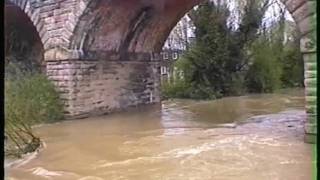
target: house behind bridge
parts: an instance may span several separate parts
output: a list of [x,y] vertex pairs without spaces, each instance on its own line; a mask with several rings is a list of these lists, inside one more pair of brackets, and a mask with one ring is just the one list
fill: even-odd
[[161,78],[161,82],[167,81],[173,76],[174,72],[174,63],[182,56],[185,51],[180,49],[163,49],[161,53],[162,59],[160,68]]

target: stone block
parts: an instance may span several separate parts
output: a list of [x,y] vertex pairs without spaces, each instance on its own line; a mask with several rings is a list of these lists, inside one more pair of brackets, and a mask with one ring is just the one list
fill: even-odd
[[313,78],[317,78],[317,71],[315,71],[305,70],[304,75],[304,76],[306,79]]
[[317,114],[317,106],[315,105],[306,105],[306,112],[312,114]]
[[293,12],[294,12],[305,3],[308,1],[306,0],[287,0],[283,2],[285,3],[283,4],[285,4],[288,11],[292,13]]
[[302,53],[315,53],[316,51],[316,46],[315,37],[313,37],[313,32],[311,32],[301,38],[300,41],[300,48]]
[[305,95],[308,96],[317,96],[317,88],[315,87],[305,87]]
[[298,23],[305,18],[306,18],[311,15],[315,13],[316,11],[316,1],[308,1],[301,6],[296,9],[292,14],[292,15],[297,23]]
[[317,85],[317,78],[306,78],[304,81],[305,86],[308,87],[316,87]]
[[314,105],[316,104],[317,98],[316,96],[305,96],[305,100],[307,104]]

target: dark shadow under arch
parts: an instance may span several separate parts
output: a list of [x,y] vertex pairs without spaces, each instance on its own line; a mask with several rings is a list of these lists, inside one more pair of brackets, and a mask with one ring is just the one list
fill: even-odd
[[5,25],[5,51],[6,63],[10,63],[7,61],[12,61],[21,63],[28,68],[36,68],[43,69],[44,61],[44,47],[36,27],[30,19],[28,15],[18,6],[12,3],[6,1],[5,6],[5,19],[4,17]]

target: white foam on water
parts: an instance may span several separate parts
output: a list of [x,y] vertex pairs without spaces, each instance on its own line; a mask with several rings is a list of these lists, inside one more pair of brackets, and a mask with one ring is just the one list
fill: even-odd
[[[123,160],[123,161],[110,162],[102,163],[101,165],[95,166],[95,170],[97,168],[102,168],[114,166],[119,165],[124,165],[141,162],[148,161],[150,162],[158,160],[165,159],[178,158],[186,156],[192,156],[197,155],[201,153],[206,151],[210,151],[214,147],[216,146],[216,143],[204,143],[199,146],[193,147],[179,148],[173,149],[169,151],[161,153],[156,156],[145,156],[132,159]],[[226,143],[221,141],[220,141],[220,143]]]
[[62,177],[67,175],[68,176],[73,176],[78,177],[80,176],[76,174],[71,172],[59,171],[51,171],[46,169],[42,167],[36,167],[34,168],[28,169],[28,171],[31,171],[33,175],[35,175],[51,179],[54,179],[55,177],[59,177],[63,176]]
[[204,147],[197,147],[195,148],[183,150],[177,152],[176,157],[181,157],[187,155],[196,155],[208,150],[208,148]]
[[26,164],[37,157],[38,153],[37,150],[36,152],[25,154],[23,158],[19,159],[9,163],[5,164],[5,168],[20,167]]
[[31,153],[24,154],[22,158],[15,160],[14,161],[9,163],[5,163],[5,168],[20,167],[28,163],[32,160],[36,158],[40,151],[46,148],[47,146],[45,142],[41,142],[40,147],[35,151]]
[[45,177],[48,178],[52,177],[53,176],[62,176],[63,174],[62,172],[54,171],[50,171],[41,167],[37,167],[35,168],[30,169],[31,172],[32,170],[32,174]]
[[80,178],[77,180],[106,180],[104,179],[99,177],[93,176],[87,176],[85,177]]
[[125,165],[133,163],[148,161],[154,161],[158,159],[162,159],[164,157],[154,156],[147,157],[143,156],[145,157],[140,157],[132,159],[122,160],[124,161],[108,162],[101,165],[96,166],[95,170],[97,168],[102,168],[114,166],[119,165]]
[[280,164],[296,164],[298,162],[294,160],[288,160],[280,162]]
[[145,156],[132,159],[122,160],[124,161],[108,162],[102,163],[101,165],[95,166],[95,170],[97,168],[102,168],[114,166],[119,165],[126,165],[134,163],[145,162],[145,161],[152,162],[158,160],[175,158],[179,158],[185,156],[189,156],[189,155],[193,156],[202,153],[202,152],[211,150],[215,145],[215,143],[205,143],[201,145],[195,147],[179,148],[173,149],[169,151],[161,153],[155,156]]

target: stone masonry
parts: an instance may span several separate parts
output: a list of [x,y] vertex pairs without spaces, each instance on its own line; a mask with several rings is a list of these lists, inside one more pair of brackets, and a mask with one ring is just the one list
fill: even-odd
[[[170,32],[175,25],[190,9],[204,0],[89,0],[5,0],[5,6],[18,6],[30,19],[37,30],[44,50],[44,59],[47,65],[47,75],[54,82],[61,93],[61,97],[65,102],[65,112],[68,117],[74,118],[106,113],[136,105],[154,103],[160,101],[158,59],[154,57],[161,49]],[[315,142],[316,129],[317,125],[316,96],[317,71],[316,66],[316,0],[282,0],[295,20],[301,33],[301,51],[304,57],[305,65],[305,83],[306,109],[308,117],[305,127],[307,142]]]
[[[67,117],[76,118],[86,117],[93,115],[105,114],[127,108],[127,107],[160,102],[160,94],[159,90],[160,82],[159,69],[160,71],[159,61],[151,58],[148,56],[140,56],[141,59],[137,59],[133,61],[127,60],[110,60],[113,58],[94,60],[53,61],[47,61],[47,75],[54,83],[59,90],[62,98],[65,102],[65,113]],[[141,57],[148,57],[144,59]]]

